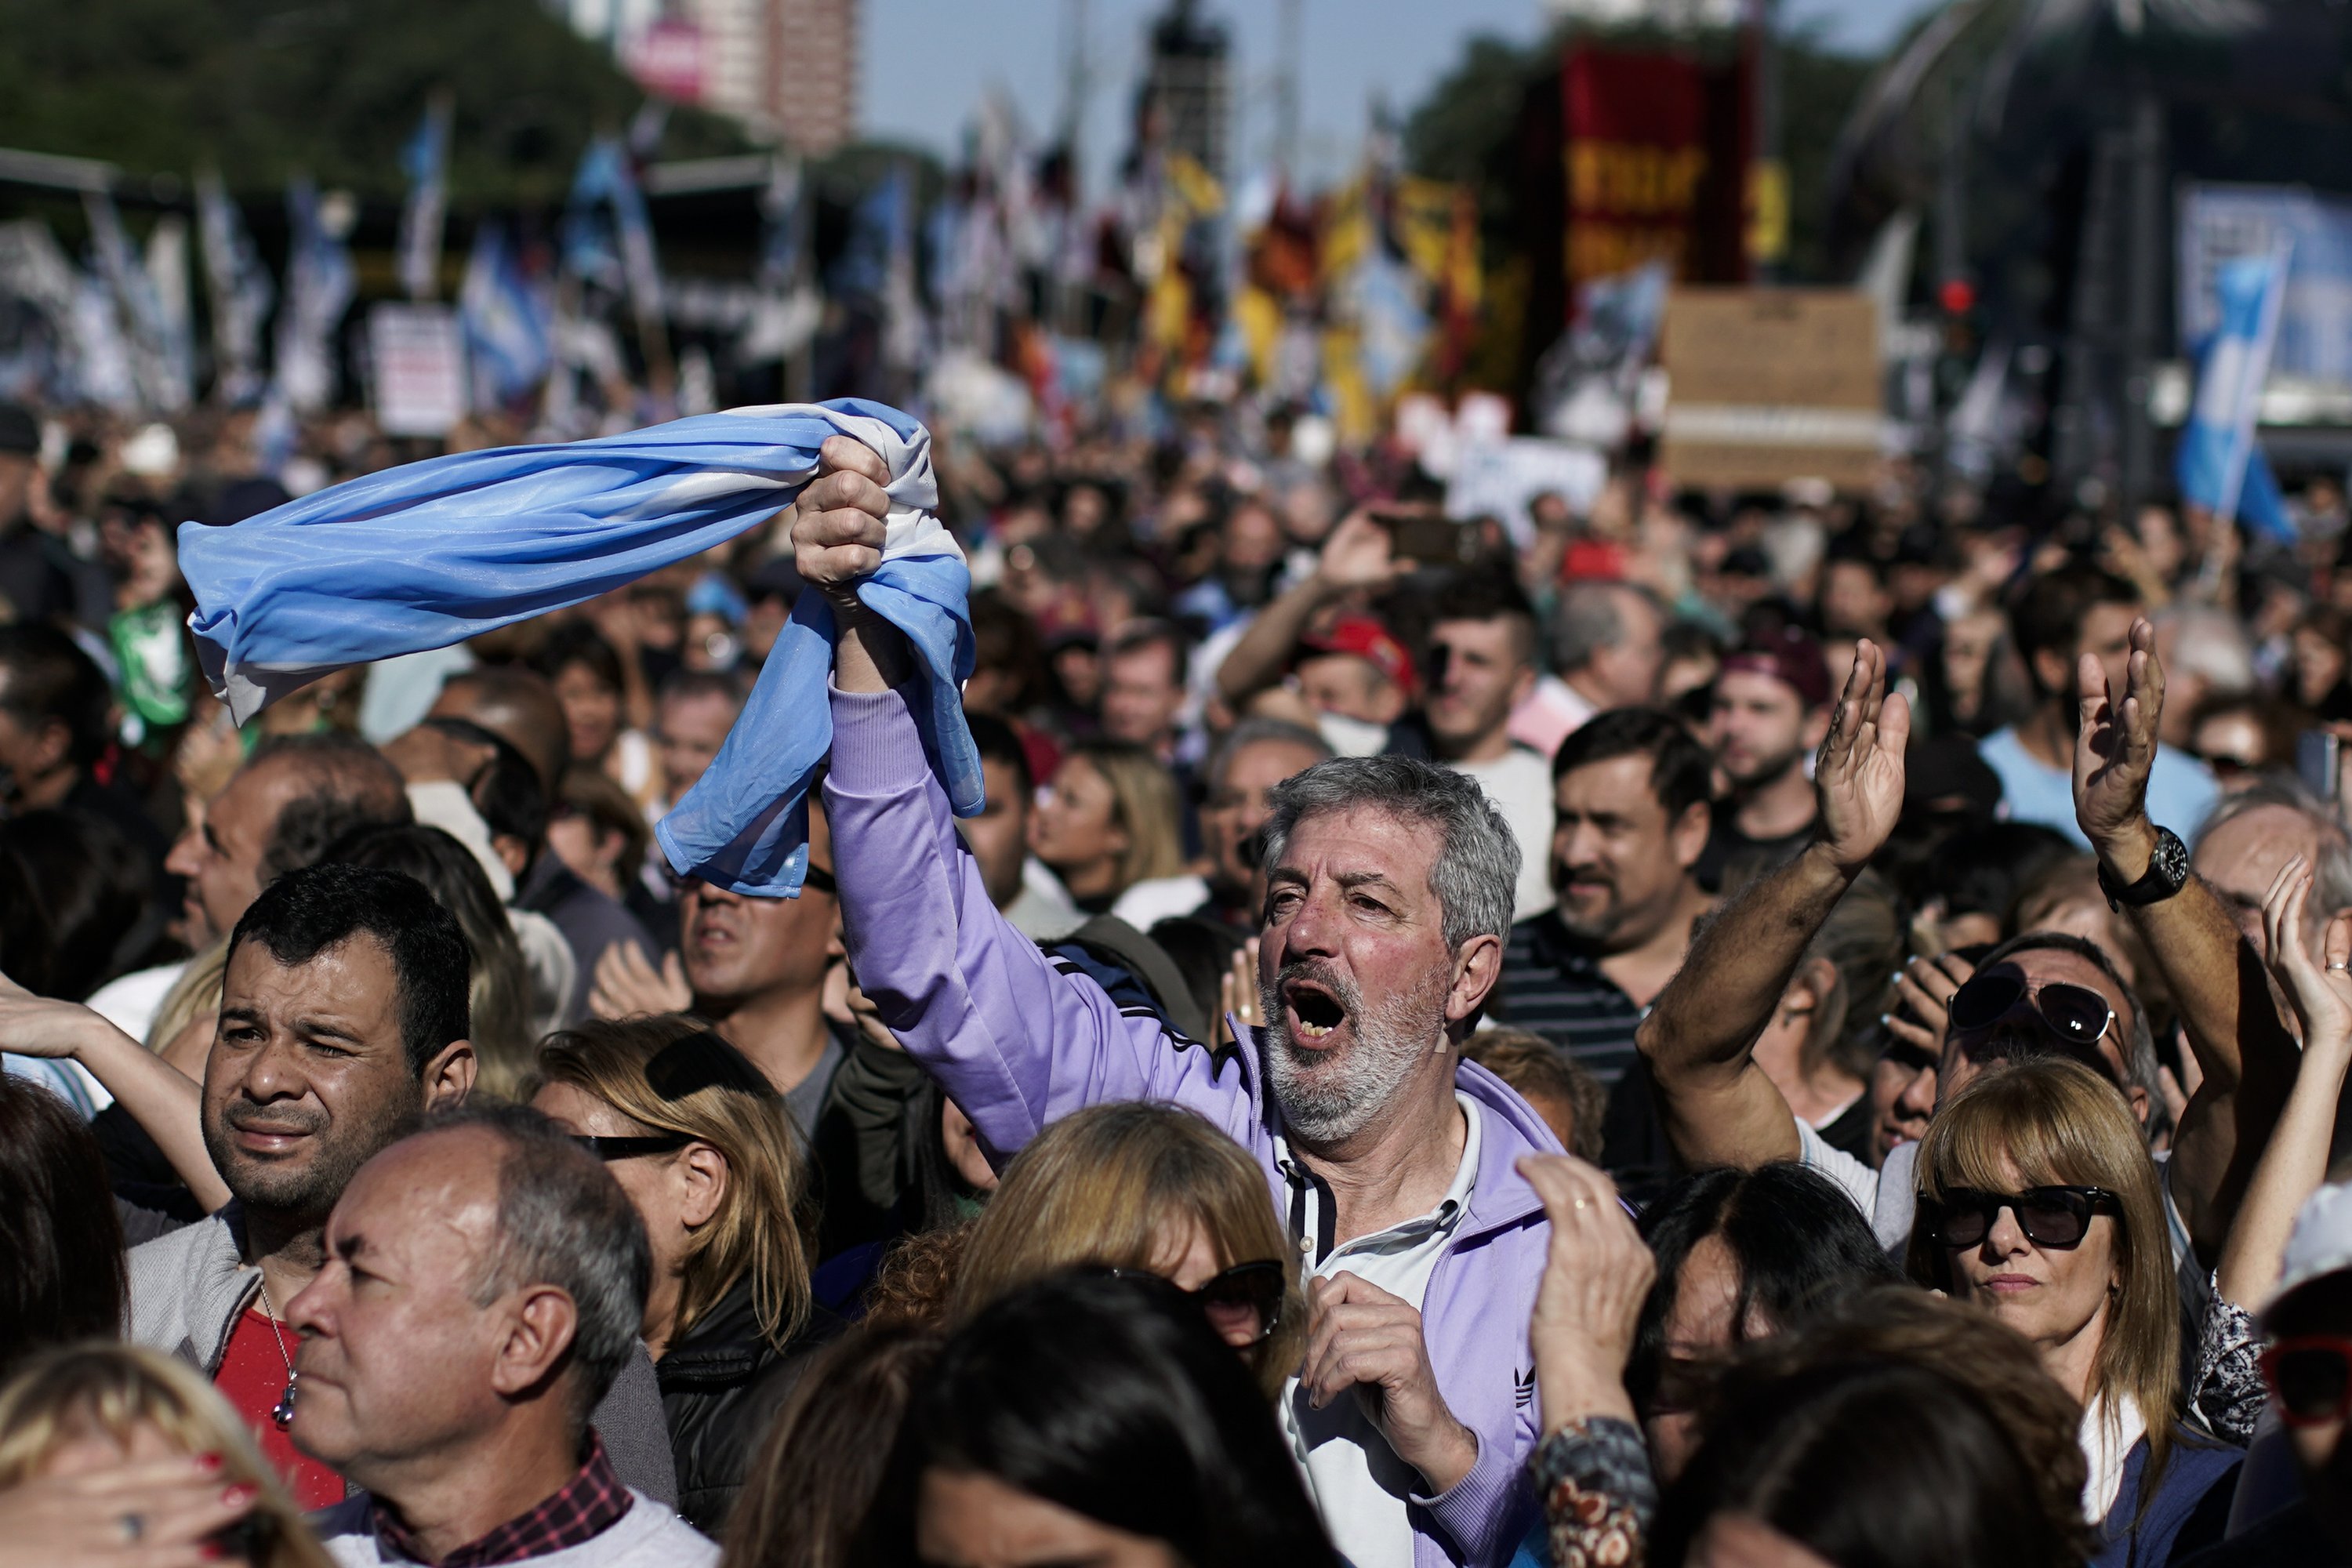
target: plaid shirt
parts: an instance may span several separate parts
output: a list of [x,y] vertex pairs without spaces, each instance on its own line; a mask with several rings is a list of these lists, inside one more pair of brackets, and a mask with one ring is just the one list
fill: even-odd
[[[582,1544],[612,1526],[628,1511],[635,1499],[608,1462],[600,1440],[592,1434],[590,1454],[579,1471],[560,1489],[526,1512],[498,1526],[475,1541],[458,1547],[438,1561],[436,1568],[482,1568],[521,1562]],[[373,1503],[373,1526],[387,1554],[422,1563],[435,1563],[379,1499]]]

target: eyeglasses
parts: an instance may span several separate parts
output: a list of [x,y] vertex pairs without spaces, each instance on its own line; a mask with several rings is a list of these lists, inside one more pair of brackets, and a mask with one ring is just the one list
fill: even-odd
[[1977,974],[1957,989],[1948,1003],[1948,1019],[1954,1031],[1971,1032],[1986,1029],[2024,1004],[2065,1044],[2086,1049],[2101,1040],[2115,1019],[2114,1010],[2103,996],[2087,987],[2059,982],[2046,983],[2030,994],[2025,981],[2009,973]]
[[[1197,1289],[1184,1293],[1201,1306],[1212,1328],[1232,1343],[1239,1332],[1249,1337],[1238,1341],[1237,1349],[1262,1343],[1277,1327],[1287,1280],[1284,1263],[1269,1259],[1242,1263],[1226,1268]],[[1111,1268],[1113,1277],[1157,1276],[1148,1270]]]
[[2258,1364],[2278,1402],[2283,1421],[2292,1427],[2315,1426],[2352,1416],[2352,1339],[2324,1334],[2284,1339],[2263,1352]]
[[596,1159],[608,1163],[617,1160],[670,1152],[684,1147],[695,1140],[684,1133],[664,1133],[656,1135],[628,1136],[572,1135],[572,1142]]
[[2089,1185],[2044,1185],[2010,1195],[1968,1188],[1948,1189],[1939,1196],[1918,1195],[1918,1209],[1931,1238],[1949,1249],[1963,1250],[1981,1245],[2003,1209],[2011,1210],[2026,1238],[2038,1247],[2063,1250],[2077,1247],[2086,1235],[2091,1218],[2098,1212],[2121,1215],[2120,1200],[2109,1190]]

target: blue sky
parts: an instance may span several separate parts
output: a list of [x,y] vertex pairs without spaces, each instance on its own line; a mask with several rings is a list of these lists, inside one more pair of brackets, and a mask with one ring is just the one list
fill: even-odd
[[[992,87],[1005,90],[1034,133],[1050,130],[1062,111],[1071,0],[864,0],[859,110],[864,134],[908,140],[946,154],[955,152],[981,95]],[[1544,27],[1541,0],[1301,0],[1303,142],[1309,177],[1328,176],[1350,163],[1371,101],[1379,94],[1401,110],[1409,108],[1457,59],[1464,39],[1479,31],[1528,39]],[[1123,142],[1126,108],[1142,52],[1144,26],[1164,0],[1086,0],[1093,84],[1084,133],[1089,182],[1097,182]],[[1228,22],[1235,33],[1241,164],[1262,162],[1273,143],[1271,80],[1276,58],[1276,0],[1202,0],[1205,14]],[[1798,23],[1817,22],[1835,43],[1863,50],[1879,48],[1926,0],[1781,0],[1783,13]]]

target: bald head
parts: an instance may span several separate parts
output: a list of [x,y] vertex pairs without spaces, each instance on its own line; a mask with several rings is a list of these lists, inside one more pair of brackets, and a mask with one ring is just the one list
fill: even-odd
[[568,726],[562,705],[551,683],[534,672],[509,668],[490,668],[469,671],[449,679],[431,710],[430,717],[464,719],[482,727],[510,743],[530,762],[551,798],[570,760]]

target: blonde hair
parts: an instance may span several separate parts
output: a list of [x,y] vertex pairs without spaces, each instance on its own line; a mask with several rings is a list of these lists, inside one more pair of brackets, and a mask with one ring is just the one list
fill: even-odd
[[332,1568],[331,1560],[311,1532],[244,1426],[216,1391],[197,1373],[173,1357],[142,1347],[95,1342],[47,1352],[26,1365],[0,1394],[0,1491],[23,1483],[68,1442],[101,1435],[127,1448],[139,1427],[151,1427],[188,1456],[216,1452],[223,1459],[218,1478],[225,1485],[244,1482],[259,1489],[252,1515],[268,1527],[257,1539],[253,1568]]
[[[2037,1058],[1988,1070],[1937,1110],[1923,1141],[1917,1163],[1920,1197],[1932,1202],[1948,1189],[1965,1187],[1997,1193],[2010,1189],[2004,1165],[2014,1166],[2020,1185],[2092,1184],[2116,1194],[2121,1212],[2113,1229],[2116,1287],[2088,1390],[2093,1399],[2105,1398],[2110,1420],[2125,1398],[2135,1403],[2146,1422],[2149,1453],[2147,1496],[2168,1455],[2179,1389],[2179,1322],[2170,1239],[2156,1171],[2133,1113],[2110,1082],[2082,1064],[2062,1058]],[[1915,1223],[1906,1257],[1908,1272],[1921,1284],[1952,1292],[1956,1286],[1953,1255]]]
[[1268,1259],[1284,1264],[1286,1286],[1276,1324],[1248,1357],[1269,1397],[1276,1396],[1304,1354],[1306,1315],[1293,1247],[1285,1239],[1264,1172],[1238,1145],[1198,1114],[1175,1105],[1129,1100],[1088,1107],[1050,1125],[1007,1166],[1001,1185],[971,1228],[950,1303],[950,1323],[962,1321],[1020,1285],[1066,1266],[1087,1264],[1149,1270],[1161,1262],[1170,1229],[1190,1219],[1204,1231],[1223,1268]]
[[1129,841],[1118,860],[1118,885],[1122,891],[1139,882],[1181,875],[1185,864],[1179,830],[1180,805],[1174,778],[1168,768],[1143,748],[1121,742],[1094,742],[1075,746],[1068,754],[1091,765],[1107,782],[1114,798],[1114,821]]
[[780,1351],[805,1323],[812,1305],[807,1251],[798,1219],[804,1186],[794,1140],[775,1091],[747,1059],[695,1020],[674,1015],[620,1021],[589,1021],[550,1037],[538,1054],[543,1079],[576,1087],[649,1130],[684,1135],[715,1149],[727,1162],[728,1178],[718,1211],[689,1240],[676,1319],[668,1337],[674,1345],[748,1274],[760,1331]]
[[163,1054],[189,1026],[200,1018],[217,1019],[225,980],[227,938],[221,937],[191,957],[166,992],[154,1015],[143,1043],[152,1053]]

